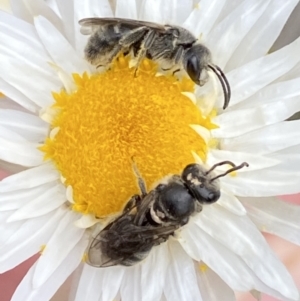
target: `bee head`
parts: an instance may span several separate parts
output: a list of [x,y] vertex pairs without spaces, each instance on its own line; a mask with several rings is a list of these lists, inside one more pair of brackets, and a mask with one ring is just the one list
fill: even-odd
[[209,77],[208,74],[208,64],[210,63],[211,59],[211,55],[209,49],[204,46],[200,44],[195,44],[187,50],[186,50],[184,54],[183,61],[184,68],[188,74],[191,79],[198,85],[203,86],[207,81]]
[[218,179],[212,180],[215,175],[213,172],[207,173],[207,170],[202,167],[201,165],[197,164],[190,164],[185,167],[182,173],[181,178],[188,188],[193,196],[195,197],[200,204],[210,204],[215,202],[219,199],[220,195],[220,185]]
[[[244,167],[249,167],[248,163],[244,162],[237,166],[230,161],[223,161],[213,165],[208,171],[202,166],[198,164],[190,164],[186,166],[181,175],[181,178],[188,188],[193,196],[195,197],[200,204],[210,204],[216,202],[220,197],[220,187],[219,178],[224,176],[231,172],[238,170]],[[222,174],[216,175],[213,171],[215,168],[225,164],[232,166],[232,167]]]

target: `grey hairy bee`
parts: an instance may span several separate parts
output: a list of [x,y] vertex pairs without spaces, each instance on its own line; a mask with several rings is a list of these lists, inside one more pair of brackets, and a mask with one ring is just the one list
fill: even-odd
[[125,54],[131,53],[136,60],[136,66],[138,67],[142,59],[146,57],[167,66],[166,70],[177,68],[173,73],[177,72],[183,68],[194,82],[198,85],[202,86],[208,81],[208,69],[212,70],[218,78],[222,87],[224,95],[224,102],[223,109],[226,109],[229,103],[231,95],[230,85],[223,71],[217,66],[212,63],[211,53],[207,47],[202,44],[198,43],[196,37],[189,31],[179,26],[169,25],[163,25],[150,22],[127,19],[115,18],[88,18],[78,21],[81,26],[81,33],[87,35],[91,35],[85,48],[85,57],[92,65],[101,66],[108,66],[116,56],[121,52]]
[[[152,248],[166,241],[178,229],[187,224],[191,216],[201,212],[203,205],[215,203],[220,197],[220,184],[218,179],[233,171],[238,170],[249,165],[245,162],[237,166],[229,161],[224,161],[214,165],[208,170],[201,165],[197,164],[190,164],[186,166],[180,175],[172,175],[160,181],[158,185],[148,193],[147,193],[145,184],[134,164],[134,170],[137,177],[141,194],[133,196],[126,205],[122,214],[97,233],[91,237],[87,251],[87,263],[95,267],[105,267],[117,265],[130,266],[136,264],[146,258]],[[216,167],[227,163],[233,167],[222,174],[216,175],[214,171]]]

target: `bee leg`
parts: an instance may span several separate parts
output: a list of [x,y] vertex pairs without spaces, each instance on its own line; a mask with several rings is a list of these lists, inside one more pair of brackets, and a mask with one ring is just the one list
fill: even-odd
[[136,62],[135,75],[136,77],[137,70],[143,58],[145,58],[147,51],[152,45],[154,41],[156,36],[156,32],[154,30],[150,30],[146,35],[143,40],[141,44],[140,49],[137,55]]
[[142,197],[144,197],[148,194],[147,193],[146,185],[142,177],[141,176],[136,164],[133,159],[132,157],[133,164],[132,165],[134,173],[138,180],[138,184],[141,192]]
[[172,54],[171,58],[174,62],[177,65],[181,60],[184,52],[184,48],[181,46],[177,46],[179,47],[176,47]]
[[125,206],[123,210],[124,215],[125,214],[129,212],[141,202],[141,197],[138,195],[133,195],[130,199]]
[[139,27],[133,30],[132,30],[126,34],[120,39],[119,44],[124,48],[129,48],[134,44],[139,41],[142,40],[145,35],[149,30],[149,28],[142,26],[143,27]]

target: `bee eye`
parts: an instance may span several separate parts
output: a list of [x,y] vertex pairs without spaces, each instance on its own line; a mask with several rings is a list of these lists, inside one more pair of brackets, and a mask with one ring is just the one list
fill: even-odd
[[[187,59],[186,66],[186,70],[191,79],[197,84],[199,84],[200,70],[199,66],[199,62],[198,58],[194,55],[189,55]],[[189,54],[188,52],[187,54]]]
[[213,191],[207,187],[206,186],[198,185],[191,185],[190,184],[189,189],[191,192],[195,197],[200,204],[210,204],[216,202],[220,197],[220,192],[219,190],[215,190]]
[[218,193],[214,193],[212,192],[208,194],[207,201],[208,203],[212,203],[218,200],[220,196],[220,194]]

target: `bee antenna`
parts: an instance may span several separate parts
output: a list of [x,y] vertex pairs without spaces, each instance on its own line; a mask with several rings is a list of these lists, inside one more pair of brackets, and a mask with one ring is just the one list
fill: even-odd
[[224,96],[224,102],[223,109],[225,110],[228,106],[231,96],[231,92],[230,85],[224,73],[221,69],[221,68],[216,65],[208,65],[208,66],[217,76],[221,84],[223,90]]
[[211,182],[232,172],[243,168],[243,167],[247,167],[250,165],[246,162],[243,162],[243,163],[228,170],[224,173],[217,176],[211,179],[210,182]]
[[226,164],[231,165],[233,167],[237,166],[232,162],[230,161],[223,161],[218,163],[217,163],[212,166],[205,174],[207,175],[213,171],[216,167]]

